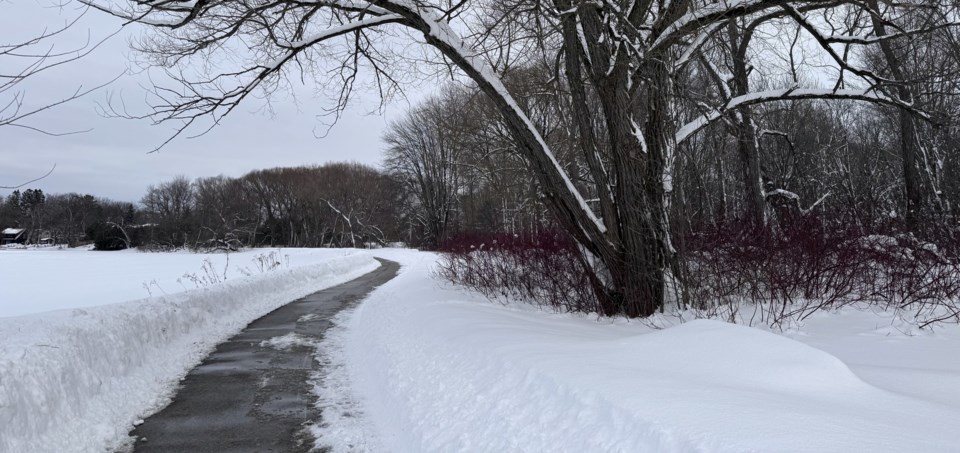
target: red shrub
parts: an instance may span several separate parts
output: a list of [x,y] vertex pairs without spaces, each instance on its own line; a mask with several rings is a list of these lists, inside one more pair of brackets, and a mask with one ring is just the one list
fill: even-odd
[[471,288],[490,298],[504,301],[510,297],[567,312],[597,312],[597,303],[575,245],[565,234],[553,230],[538,233],[517,235],[513,234],[461,235],[441,245],[440,251],[445,253],[439,269],[440,276],[455,283]]
[[769,324],[779,324],[788,319],[802,319],[818,310],[838,308],[846,304],[861,302],[887,309],[912,311],[911,316],[923,326],[932,321],[959,320],[958,299],[960,295],[960,264],[944,256],[932,243],[920,241],[910,234],[864,235],[848,230],[825,231],[813,222],[795,225],[780,234],[747,234],[735,231],[715,231],[688,239],[686,288],[695,309],[708,310],[721,306],[738,307],[744,302],[753,305],[755,320]]
[[[960,264],[931,243],[922,241],[909,234],[864,235],[854,230],[827,230],[814,221],[806,220],[774,233],[758,234],[754,231],[723,229],[703,232],[683,238],[684,256],[678,267],[682,279],[667,279],[678,284],[667,292],[683,301],[680,307],[701,310],[708,316],[730,318],[740,321],[779,325],[785,321],[802,319],[821,309],[835,309],[851,303],[865,303],[882,308],[900,311],[923,326],[933,322],[960,320]],[[475,290],[492,299],[517,299],[567,312],[601,312],[575,245],[564,233],[548,231],[536,234],[461,235],[441,246],[444,255],[439,272],[442,277]],[[752,319],[743,319],[738,311],[742,307],[752,308]]]

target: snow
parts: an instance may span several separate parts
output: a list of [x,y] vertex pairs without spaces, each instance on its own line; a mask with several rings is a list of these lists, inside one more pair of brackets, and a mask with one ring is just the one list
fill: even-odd
[[339,249],[253,249],[231,254],[219,253],[202,254],[186,252],[164,253],[149,253],[132,250],[111,252],[95,251],[87,249],[57,249],[47,247],[23,249],[0,249],[0,280],[0,318],[68,308],[82,308],[180,292],[198,287],[185,274],[208,277],[204,268],[205,260],[209,261],[212,272],[222,279],[224,272],[228,281],[259,272],[258,260],[275,257],[283,268],[292,268],[321,263],[333,258],[356,252]]
[[[143,418],[165,406],[179,380],[218,344],[261,316],[299,297],[353,279],[380,266],[367,252],[336,250],[284,250],[293,265],[244,277],[235,267],[225,282],[201,288],[106,305],[112,301],[132,296],[141,279],[156,278],[164,288],[182,272],[199,270],[202,255],[55,251],[0,252],[4,272],[28,270],[4,282],[2,300],[8,314],[21,306],[10,302],[10,294],[22,296],[32,309],[83,305],[87,307],[0,318],[0,452],[78,452],[109,451],[127,442],[127,432]],[[230,255],[231,262],[238,263],[262,250]],[[296,340],[280,338],[271,344],[280,348]],[[218,270],[225,256],[208,256]],[[48,297],[79,300],[46,301]]]
[[[725,24],[721,23],[710,24],[706,29],[699,33],[684,50],[681,55],[677,60],[674,66],[678,68],[688,63],[695,53],[700,50],[709,37],[715,33],[715,31]],[[726,90],[727,86],[722,86],[720,87]]]
[[265,347],[270,347],[279,350],[288,350],[298,346],[315,347],[315,342],[311,339],[296,333],[289,333],[282,336],[273,337],[260,343],[260,346]]
[[[742,106],[746,106],[763,102],[781,100],[818,99],[847,99],[871,102],[902,107],[909,107],[908,103],[892,98],[873,90],[799,88],[793,87],[789,88],[755,92],[731,98],[716,110],[707,113],[689,122],[678,129],[675,135],[675,143],[679,144],[698,131],[721,117],[726,113]],[[921,112],[917,115],[924,116]]]
[[960,341],[958,326],[946,326],[933,333],[910,328],[881,313],[851,310],[813,315],[800,330],[781,332],[704,320],[691,321],[661,330],[652,330],[649,323],[544,313],[517,306],[501,306],[438,281],[429,282],[435,255],[384,250],[381,256],[402,262],[401,275],[377,290],[354,311],[340,315],[337,326],[322,342],[320,359],[333,365],[333,372],[316,380],[324,424],[313,429],[321,445],[336,451],[705,451],[872,451],[956,451],[960,436],[954,425],[960,418],[960,364],[955,360]]
[[676,35],[693,24],[699,27],[709,25],[718,20],[722,20],[734,14],[736,10],[747,10],[753,8],[762,2],[762,0],[736,0],[738,1],[727,2],[727,1],[705,5],[683,15],[678,18],[664,29],[660,34],[656,36],[656,40],[650,45],[650,49],[656,49],[663,45],[672,43],[676,39]]
[[944,325],[932,331],[918,328],[895,317],[866,310],[844,310],[839,312],[822,312],[813,314],[802,328],[787,332],[786,336],[831,353],[849,365],[861,379],[879,388],[936,404],[960,408],[960,362],[957,358],[957,351],[960,347],[960,328],[954,325]]
[[[30,294],[10,287],[32,286],[60,297],[84,296],[88,304],[112,298],[114,281],[129,279],[155,278],[163,288],[185,271],[199,270],[207,258],[212,269],[228,268],[226,281],[202,288],[118,303],[0,318],[0,452],[109,451],[124,446],[130,429],[167,403],[177,382],[218,343],[265,313],[306,294],[356,277],[376,267],[373,255],[401,262],[399,277],[381,286],[355,308],[339,313],[320,344],[293,334],[268,339],[263,345],[276,348],[313,347],[320,369],[311,378],[322,418],[309,427],[319,446],[334,452],[536,451],[709,452],[777,451],[814,452],[956,451],[960,435],[954,426],[960,418],[960,365],[960,327],[951,324],[923,330],[890,314],[849,308],[836,312],[819,312],[783,331],[667,316],[641,322],[588,316],[545,313],[521,304],[501,305],[433,278],[436,254],[396,249],[369,251],[285,250],[293,264],[245,277],[237,268],[257,255],[251,252],[223,256],[36,250],[0,253],[0,259],[10,259],[60,285],[45,285],[43,279],[4,280],[4,291]],[[99,294],[80,280],[98,275],[101,279]],[[107,269],[97,257],[108,256],[121,265]]]
[[374,427],[370,425],[368,418],[364,413],[351,389],[352,379],[344,350],[350,334],[348,326],[354,310],[344,310],[334,317],[332,327],[326,332],[322,341],[316,345],[315,358],[322,368],[312,376],[314,386],[313,392],[317,399],[316,406],[320,410],[322,423],[310,425],[309,431],[316,438],[316,446],[329,448],[333,452],[370,452],[379,451]]

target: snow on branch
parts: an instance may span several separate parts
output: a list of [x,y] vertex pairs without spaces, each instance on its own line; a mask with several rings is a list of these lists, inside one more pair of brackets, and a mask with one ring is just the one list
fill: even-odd
[[694,39],[685,49],[675,64],[676,67],[681,67],[688,63],[692,56],[697,53],[714,33],[722,27],[723,23],[716,23],[709,26]]
[[806,208],[802,208],[800,205],[800,196],[794,192],[783,189],[772,189],[774,190],[765,191],[763,194],[764,199],[774,199],[779,198],[785,200],[788,204],[793,206],[798,210],[801,215],[805,216],[810,213],[831,195],[829,192],[823,195],[812,204]]
[[657,37],[650,46],[650,51],[654,52],[678,42],[685,35],[705,28],[709,28],[712,24],[724,22],[734,18],[745,16],[762,10],[783,4],[784,0],[744,0],[728,1],[724,0],[697,8],[681,16],[665,27],[660,35],[651,35]]
[[307,38],[292,42],[280,42],[279,46],[293,50],[305,48],[319,43],[325,40],[351,32],[359,29],[366,28],[393,22],[399,22],[404,18],[397,14],[385,14],[365,19],[346,23],[342,25],[324,30]]
[[872,83],[890,82],[891,81],[880,76],[871,71],[853,66],[831,46],[831,42],[810,22],[802,12],[790,5],[782,5],[782,8],[789,17],[793,18],[801,27],[809,33],[823,50],[832,58],[839,68],[843,70],[848,71]]
[[789,88],[751,93],[733,98],[717,109],[700,116],[679,128],[675,136],[676,143],[680,143],[696,132],[737,108],[771,102],[789,100],[820,99],[844,99],[864,101],[898,107],[909,111],[923,119],[930,120],[930,115],[916,108],[910,103],[891,97],[872,89],[861,90],[847,89],[834,90],[830,89],[811,89]]
[[532,137],[537,149],[532,150],[534,160],[540,161],[544,157],[549,168],[542,169],[553,174],[561,180],[564,187],[577,204],[581,214],[585,216],[590,225],[585,225],[581,222],[581,227],[588,236],[591,228],[602,234],[608,230],[600,218],[596,215],[560,164],[554,153],[541,135],[538,129],[519,105],[490,65],[472,49],[468,47],[461,37],[450,27],[449,23],[440,19],[435,12],[421,8],[416,2],[404,0],[382,0],[377,3],[386,9],[400,13],[424,33],[425,37],[443,53],[474,78],[501,102],[507,106],[514,117],[521,122],[527,134]]

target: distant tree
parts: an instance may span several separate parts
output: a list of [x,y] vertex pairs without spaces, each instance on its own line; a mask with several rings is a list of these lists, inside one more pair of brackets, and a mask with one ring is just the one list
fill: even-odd
[[3,206],[2,214],[5,225],[19,227],[21,224],[23,216],[21,201],[22,196],[20,190],[15,190],[5,198]]
[[466,134],[462,107],[466,100],[464,94],[432,98],[409,112],[404,118],[391,124],[383,139],[387,145],[386,156],[386,167],[413,197],[413,216],[424,232],[425,245],[436,246],[445,240],[460,211],[460,199],[465,185],[464,177],[467,150],[463,140]]
[[191,181],[183,176],[178,176],[171,181],[148,187],[147,192],[141,200],[145,221],[158,224],[153,228],[155,242],[163,247],[176,248],[187,246],[195,233],[193,213],[195,195]]
[[[137,223],[139,213],[132,203],[122,202],[104,199],[96,200],[100,208],[100,215],[85,229],[86,237],[93,242],[96,250],[118,250],[140,246],[146,243],[146,231],[153,232],[153,228],[147,225],[141,225]],[[165,247],[169,244],[168,240],[162,243]]]
[[28,189],[22,193],[20,200],[21,212],[23,212],[29,222],[27,225],[29,231],[27,241],[35,243],[39,238],[40,231],[44,227],[42,222],[46,199],[45,195],[41,189]]
[[327,245],[362,247],[368,244],[384,245],[392,238],[396,238],[396,229],[400,189],[393,179],[371,167],[359,164],[332,163],[314,169],[315,175],[310,177],[311,181],[306,181],[299,187],[314,188],[302,196],[318,201],[322,217],[331,221],[323,226],[329,233]]
[[255,220],[258,214],[255,205],[245,198],[242,185],[238,180],[221,176],[201,178],[194,181],[195,203],[194,213],[198,227],[198,241],[195,246],[208,248],[234,250],[238,248],[255,233]]
[[96,250],[107,251],[113,251],[126,249],[136,245],[132,240],[128,233],[120,225],[110,222],[99,221],[87,227],[86,234],[92,241]]

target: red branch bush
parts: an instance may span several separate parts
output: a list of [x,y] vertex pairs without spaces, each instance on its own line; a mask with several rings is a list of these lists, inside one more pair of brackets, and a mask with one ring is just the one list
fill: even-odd
[[461,235],[442,244],[440,250],[445,254],[439,268],[439,275],[448,280],[475,290],[489,298],[502,301],[516,299],[566,312],[597,312],[598,306],[575,245],[565,234],[554,230],[520,235],[512,234]]
[[688,239],[688,251],[684,264],[687,270],[684,285],[693,308],[710,312],[726,306],[728,314],[745,303],[754,307],[754,320],[777,326],[787,320],[802,319],[819,310],[834,309],[853,303],[864,303],[884,309],[912,312],[910,317],[922,326],[941,321],[960,321],[960,267],[956,260],[948,259],[934,243],[921,241],[909,234],[864,235],[845,230],[825,231],[814,222],[804,222],[776,234],[745,234],[741,231],[723,230],[700,234]]
[[[683,238],[683,258],[674,269],[682,272],[668,293],[674,296],[680,309],[695,309],[703,316],[720,317],[742,322],[782,325],[785,321],[800,320],[819,310],[834,309],[857,303],[898,311],[922,326],[937,322],[960,320],[960,264],[942,251],[950,248],[918,240],[913,235],[898,233],[868,235],[846,230],[826,230],[815,221],[805,220],[773,233],[761,234],[741,230],[723,229],[702,232]],[[516,299],[567,312],[600,312],[575,244],[563,232],[547,231],[534,234],[461,235],[443,244],[440,251],[444,253],[439,270],[439,276],[496,300]],[[739,311],[745,307],[752,309],[750,318],[745,320]]]

